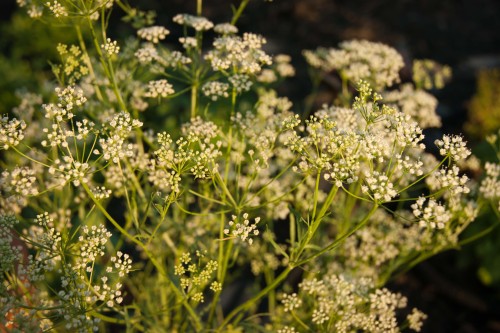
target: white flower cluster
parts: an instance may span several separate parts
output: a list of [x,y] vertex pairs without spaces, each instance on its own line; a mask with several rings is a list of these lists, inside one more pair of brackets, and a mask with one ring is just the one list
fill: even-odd
[[[445,228],[445,227],[452,217],[452,215],[447,211],[446,207],[442,205],[438,202],[433,199],[428,199],[428,200],[424,197],[420,197],[415,203],[411,205],[413,212],[414,216],[418,218],[420,226],[425,228],[429,227],[433,229],[441,229]],[[424,204],[427,202],[427,205]]]
[[238,28],[235,26],[229,23],[222,23],[215,25],[214,30],[214,32],[215,32],[222,35],[234,34],[238,33]]
[[95,125],[96,124],[92,122],[85,118],[80,121],[76,121],[75,123],[76,125],[76,129],[75,138],[79,140],[85,140],[90,136],[88,135],[96,133],[98,132],[94,129]]
[[263,69],[257,77],[257,81],[265,83],[270,83],[274,82],[278,80],[278,78],[274,70],[266,68],[267,69]]
[[105,43],[101,45],[102,50],[103,49],[107,56],[111,57],[112,56],[118,54],[120,50],[120,48],[118,45],[117,41],[113,41],[109,38],[108,37]]
[[64,155],[62,159],[56,159],[52,164],[48,170],[49,174],[56,176],[58,179],[58,185],[63,186],[69,182],[72,182],[74,186],[78,186],[82,183],[88,183],[92,172],[92,167],[86,162],[81,162],[68,155]]
[[416,122],[412,121],[410,116],[399,112],[388,117],[389,125],[395,137],[395,142],[398,146],[403,147],[409,147],[416,148],[425,149],[425,145],[421,142],[424,138],[423,132]]
[[[107,138],[100,138],[99,140],[102,150],[102,154],[105,160],[110,160],[116,164],[122,159],[126,157],[132,157],[134,154],[133,146],[131,143],[127,143],[126,140],[132,131],[134,129],[142,126],[142,122],[136,119],[132,119],[129,113],[122,111],[113,117],[109,123],[109,133]],[[95,149],[93,153],[97,154],[101,153],[98,149]]]
[[496,199],[500,201],[500,164],[496,163],[486,162],[484,169],[486,174],[485,178],[481,182],[479,190],[483,197],[487,199]]
[[112,235],[104,226],[94,226],[89,227],[87,226],[82,226],[82,232],[78,239],[78,256],[77,263],[75,267],[77,270],[82,269],[87,272],[91,272],[93,268],[92,263],[100,256],[104,256],[105,252],[105,245]]
[[434,172],[426,178],[426,183],[429,188],[436,191],[443,190],[447,191],[445,196],[451,198],[460,196],[462,194],[466,194],[470,192],[470,188],[466,185],[469,179],[466,175],[460,175],[460,170],[458,166],[454,165],[450,168],[442,168]]
[[285,313],[286,312],[290,312],[296,309],[299,309],[302,304],[302,300],[298,297],[297,293],[293,293],[289,294],[283,294],[281,298],[281,302],[283,305]]
[[161,26],[152,26],[150,27],[142,28],[137,31],[137,35],[141,38],[149,42],[151,42],[155,44],[159,43],[159,41],[165,39],[166,37],[170,32],[170,31],[165,28]]
[[257,74],[262,70],[262,66],[272,64],[272,58],[263,51],[262,47],[266,42],[265,38],[259,35],[249,33],[245,33],[243,37],[235,36],[223,36],[216,38],[213,44],[214,49],[208,52],[204,59],[209,61],[214,71],[226,71],[232,69],[234,73],[247,74]]
[[242,93],[250,90],[250,89],[253,84],[253,82],[251,81],[249,76],[245,74],[236,74],[229,77],[229,81],[237,93]]
[[229,96],[228,89],[229,91],[229,84],[217,81],[212,81],[208,82],[202,86],[202,93],[213,101],[217,101],[220,98],[228,98]]
[[370,173],[366,173],[365,178],[366,185],[363,185],[361,188],[363,193],[368,193],[370,197],[378,203],[384,202],[388,202],[398,195],[397,191],[393,189],[393,185],[385,174],[374,171]]
[[106,272],[110,273],[113,272],[113,268],[118,272],[118,277],[123,277],[130,272],[132,261],[129,255],[128,254],[124,254],[120,251],[118,251],[116,256],[112,257],[111,260],[113,267],[108,267]]
[[160,79],[162,80],[157,80],[149,81],[148,86],[148,91],[143,95],[146,97],[152,98],[156,98],[163,97],[164,98],[175,93],[175,92],[172,85],[165,79]]
[[175,16],[174,15],[173,21],[178,24],[183,25],[194,28],[197,31],[205,31],[211,29],[214,25],[213,23],[204,17],[199,16],[195,16],[187,14],[179,14]]
[[[78,300],[89,299],[91,293],[88,288],[85,282],[70,283],[74,285],[72,290],[61,290],[58,292],[58,296],[64,306],[56,308],[56,314],[65,320],[64,328],[69,331],[81,333],[88,332],[99,332],[99,324],[101,320],[98,318],[93,318],[86,310],[86,304]],[[68,279],[63,279],[61,282],[69,284]]]
[[395,83],[399,82],[399,71],[403,68],[404,64],[402,56],[394,49],[384,44],[372,42],[364,40],[351,40],[339,44],[339,49],[329,48],[331,49],[319,48],[315,51],[311,51],[307,50],[303,53],[308,63],[313,67],[329,72],[334,70],[339,72],[341,77],[355,83],[361,80],[366,80],[370,82],[378,89],[382,89],[390,86]]
[[[105,255],[106,245],[112,235],[104,226],[83,226],[74,253],[75,260],[73,265],[69,264],[64,271],[64,275],[61,279],[61,285],[62,289],[58,293],[65,307],[61,308],[61,314],[67,315],[69,328],[77,328],[88,327],[94,320],[90,317],[82,317],[81,311],[89,307],[95,306],[95,302],[103,302],[107,307],[112,307],[123,302],[123,298],[121,290],[122,284],[118,281],[130,272],[132,263],[129,255],[118,251],[116,255],[110,258],[111,265],[106,267],[105,272],[97,272],[95,269],[96,262]],[[110,274],[116,274],[118,279],[110,279]],[[76,321],[70,320],[72,318],[79,318]],[[91,289],[89,289],[89,281],[91,284]]]
[[467,158],[472,152],[466,147],[466,142],[464,141],[462,136],[454,135],[450,136],[445,134],[441,140],[436,140],[435,143],[439,150],[440,155],[448,157],[454,161],[459,161]]
[[274,61],[276,65],[276,70],[281,77],[291,77],[295,76],[295,70],[293,66],[291,64],[291,58],[289,55],[283,54],[279,54],[275,56],[274,57]]
[[[307,278],[300,283],[298,295],[293,294],[287,298],[283,308],[286,312],[296,309],[294,318],[298,318],[302,323],[312,323],[317,330],[331,332],[349,332],[353,331],[378,332],[400,332],[396,314],[397,310],[406,307],[407,303],[406,298],[399,294],[393,293],[386,289],[374,289],[372,281],[366,278],[354,279],[334,274],[326,274],[322,280]],[[282,332],[296,332],[290,328],[297,322],[284,322],[282,317],[273,319],[279,323]],[[416,315],[412,326],[417,327],[425,317],[421,315],[418,319]]]
[[162,59],[159,60],[162,65],[168,67],[174,67],[172,68],[182,67],[192,62],[191,58],[185,56],[182,52],[178,51],[173,51],[163,55]]
[[249,217],[248,213],[244,213],[242,216],[243,221],[239,221],[238,216],[232,215],[231,221],[227,224],[229,224],[229,228],[224,229],[224,234],[231,236],[235,238],[240,238],[244,242],[246,241],[251,246],[254,240],[250,237],[259,235],[259,230],[257,229],[257,225],[260,221],[260,217],[255,218],[254,223],[250,223]]
[[417,332],[421,331],[423,325],[423,321],[427,319],[427,315],[421,311],[413,307],[412,311],[407,317],[409,328]]
[[9,203],[22,207],[27,204],[27,198],[30,196],[36,196],[39,192],[36,183],[36,173],[33,169],[26,167],[16,167],[11,171],[3,170],[0,175],[0,192],[2,199],[0,203],[5,200],[5,207],[0,207],[0,212],[3,213],[4,209],[9,211]]
[[38,214],[34,220],[34,223],[42,227],[49,228],[53,227],[54,225],[54,221],[52,217],[50,216],[48,212],[45,212],[41,214]]
[[51,1],[45,3],[45,4],[50,10],[56,18],[67,16],[68,16],[68,13],[65,7],[63,6],[56,0],[56,1],[49,2]]
[[190,172],[195,178],[204,179],[209,178],[214,172],[218,172],[218,166],[216,159],[222,154],[220,150],[222,142],[217,138],[219,135],[219,129],[214,123],[202,120],[199,116],[190,121],[190,123],[183,125],[182,130],[183,136],[174,143],[169,134],[165,133],[159,133],[157,139],[159,147],[154,153],[157,156],[157,160],[153,160],[149,172],[149,180],[162,191],[167,192],[171,191],[178,193],[180,190],[179,186],[182,174]]
[[92,194],[97,200],[101,200],[109,198],[112,193],[112,191],[103,186],[99,186],[92,189],[91,190]]
[[274,82],[278,80],[278,78],[282,78],[291,77],[295,75],[295,68],[291,64],[291,56],[283,54],[279,54],[273,57],[273,64],[272,68],[266,68],[261,71],[257,78],[258,82],[270,83]]
[[157,60],[159,57],[158,52],[154,45],[150,43],[147,43],[141,48],[136,51],[134,55],[139,61],[139,62],[143,64],[150,63],[154,60]]
[[6,115],[5,115],[0,118],[0,148],[6,150],[10,147],[17,146],[24,137],[24,131],[27,126],[23,120],[19,120],[15,118],[11,119]]
[[393,214],[383,210],[379,210],[372,215],[369,223],[361,229],[356,232],[356,234],[346,239],[336,252],[334,261],[343,263],[334,270],[348,274],[352,274],[358,277],[367,277],[377,281],[384,273],[387,267],[391,267],[392,262],[409,251],[417,251],[421,250],[423,246],[430,244],[434,246],[435,241],[429,237],[432,233],[422,229],[418,224],[411,220],[408,212],[403,210],[395,212],[395,215],[399,215],[408,216],[406,220],[395,219]]
[[321,171],[325,171],[325,179],[331,181],[340,187],[343,181],[351,183],[357,180],[357,173],[359,169],[359,135],[351,129],[344,129],[337,127],[333,116],[323,109],[306,121],[306,133],[303,137],[293,128],[299,126],[300,122],[299,118],[291,118],[282,125],[289,131],[287,131],[284,144],[300,155],[301,159],[297,166],[294,166],[293,170],[307,173]]
[[67,139],[73,136],[71,131],[64,125],[61,126],[55,123],[48,128],[42,128],[42,132],[47,134],[47,140],[42,140],[41,145],[44,147],[50,147],[48,146],[55,147],[59,146],[67,149],[68,145]]
[[181,37],[180,36],[179,41],[185,49],[197,48],[198,46],[198,42],[196,38],[192,37]]
[[28,255],[27,265],[22,265],[18,274],[24,278],[30,283],[46,280],[46,273],[54,271],[61,260],[60,252],[62,240],[62,234],[53,227],[50,227],[48,223],[29,232],[31,244],[37,244],[36,250],[37,250],[36,255]]
[[83,90],[77,87],[69,86],[63,89],[57,87],[55,91],[58,97],[58,104],[46,104],[42,105],[45,112],[45,117],[60,122],[71,119],[74,117],[73,111],[75,107],[79,107],[83,105],[88,99],[84,96]]
[[55,147],[59,146],[64,148],[68,148],[69,144],[67,139],[72,138],[84,141],[88,139],[91,134],[96,134],[99,132],[94,128],[95,124],[87,119],[83,119],[82,121],[75,121],[76,129],[73,125],[71,129],[64,123],[54,123],[49,126],[42,129],[42,132],[46,134],[47,138],[41,141],[41,145],[45,147]]
[[421,128],[437,127],[441,127],[441,118],[437,115],[436,110],[438,102],[434,96],[422,90],[415,90],[411,84],[404,84],[399,89],[384,93],[384,100],[391,105],[398,107],[402,113],[412,116],[410,117],[417,122]]

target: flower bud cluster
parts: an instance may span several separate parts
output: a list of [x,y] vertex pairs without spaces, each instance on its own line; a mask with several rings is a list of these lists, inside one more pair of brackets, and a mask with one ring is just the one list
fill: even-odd
[[180,278],[180,284],[182,288],[186,293],[187,297],[196,303],[204,303],[204,291],[210,283],[210,288],[214,293],[222,291],[222,286],[220,282],[214,280],[215,276],[214,276],[218,268],[218,262],[214,260],[207,260],[204,253],[197,251],[196,256],[198,257],[198,261],[194,263],[193,259],[189,253],[183,253],[179,260],[180,261],[174,268],[174,274]]
[[89,72],[88,63],[85,55],[82,51],[79,46],[75,45],[71,45],[68,50],[68,45],[64,44],[58,44],[56,49],[60,56],[62,60],[62,64],[54,67],[55,74],[70,84],[74,84],[84,76],[90,73]]

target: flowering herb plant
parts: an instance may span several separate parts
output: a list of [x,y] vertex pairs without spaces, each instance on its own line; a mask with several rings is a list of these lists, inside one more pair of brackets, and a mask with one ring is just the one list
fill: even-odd
[[[242,0],[229,23],[215,24],[201,15],[203,2],[197,1],[197,15],[179,14],[161,27],[151,17],[120,0],[17,0],[29,16],[73,29],[77,41],[74,45],[54,44],[61,61],[53,64],[53,95],[43,102],[29,94],[11,114],[0,117],[0,146],[3,154],[0,181],[0,273],[4,279],[0,287],[0,329],[15,332],[89,332],[93,331],[156,332],[378,332],[419,331],[426,315],[418,309],[407,309],[407,298],[384,287],[390,279],[443,250],[454,249],[482,235],[462,240],[459,235],[487,205],[498,215],[500,199],[500,163],[486,163],[484,178],[480,183],[471,181],[465,171],[481,168],[460,135],[445,135],[435,142],[436,156],[426,150],[423,129],[440,125],[436,99],[424,89],[440,88],[450,76],[450,70],[429,60],[414,65],[415,82],[398,85],[404,60],[396,50],[384,44],[357,40],[341,43],[339,47],[303,51],[315,82],[331,71],[341,79],[343,88],[337,101],[308,115],[293,112],[291,100],[278,96],[273,87],[295,73],[289,56],[269,54],[265,49],[266,39],[258,34],[239,32],[235,24],[250,0]],[[110,13],[120,9],[136,29],[136,36],[120,41],[109,35]],[[169,39],[171,26],[183,31],[178,44]],[[162,114],[178,112],[178,124],[162,121]],[[498,137],[491,137],[498,156]],[[208,36],[216,36],[206,49]]]

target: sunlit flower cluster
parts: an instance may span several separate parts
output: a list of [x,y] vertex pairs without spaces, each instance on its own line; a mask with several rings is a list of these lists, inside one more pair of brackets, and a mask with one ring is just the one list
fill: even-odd
[[332,48],[319,48],[315,51],[304,51],[304,55],[308,63],[312,66],[327,72],[335,70],[339,73],[341,77],[355,83],[361,80],[366,80],[370,82],[378,89],[391,86],[395,83],[399,82],[399,72],[404,65],[402,56],[394,49],[384,44],[372,42],[364,40],[353,40],[340,43],[338,49]]
[[[54,329],[79,332],[128,329],[134,331],[240,331],[245,327],[265,332],[399,332],[405,328],[420,331],[426,315],[417,309],[406,309],[407,298],[384,287],[390,279],[412,267],[419,260],[464,243],[462,233],[488,203],[500,208],[500,165],[488,161],[483,172],[461,136],[447,135],[435,141],[439,154],[426,152],[424,129],[442,124],[436,112],[437,99],[422,89],[440,88],[449,77],[448,68],[431,62],[414,63],[414,82],[386,89],[399,82],[404,58],[391,46],[362,40],[345,41],[337,47],[304,52],[316,92],[294,106],[289,98],[278,96],[278,84],[296,73],[291,57],[284,54],[268,55],[264,36],[242,32],[235,26],[248,1],[234,8],[230,23],[215,24],[201,15],[178,14],[173,19],[177,26],[172,45],[163,42],[171,32],[156,23],[154,13],[135,9],[126,2],[109,0],[89,1],[47,1],[38,9],[53,12],[43,20],[73,25],[79,45],[56,45],[60,60],[51,66],[55,77],[41,93],[20,92],[20,105],[0,119],[0,145],[3,167],[0,171],[0,273],[6,280],[0,285],[0,317],[9,322],[5,329],[36,332]],[[138,31],[135,38],[110,39],[111,10],[115,4],[125,12],[124,21]],[[34,0],[17,0],[20,6],[31,7]],[[321,90],[333,87],[340,90],[323,95]],[[317,108],[324,95],[330,103]],[[197,13],[207,12],[198,1]],[[240,278],[251,273],[255,278]]]
[[266,43],[266,39],[258,35],[249,33],[245,33],[243,37],[235,36],[224,36],[216,38],[213,44],[214,49],[208,52],[204,59],[209,61],[214,71],[226,71],[231,70],[236,73],[245,74],[255,74],[259,73],[264,65],[270,65],[272,61],[271,57],[262,50],[262,46]]
[[453,136],[448,135],[444,135],[442,139],[434,141],[436,145],[439,149],[440,156],[445,156],[455,161],[459,161],[467,158],[471,154],[470,150],[466,146],[466,142],[464,141],[462,136],[455,135]]

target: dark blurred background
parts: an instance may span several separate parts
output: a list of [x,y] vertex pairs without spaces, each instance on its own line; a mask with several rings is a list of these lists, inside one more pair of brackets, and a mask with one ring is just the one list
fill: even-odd
[[[485,86],[488,91],[478,91],[478,74],[493,73],[495,68],[500,68],[500,0],[283,0],[266,1],[252,0],[238,23],[239,31],[260,33],[268,39],[267,51],[272,54],[285,53],[291,55],[298,75],[283,85],[280,92],[294,100],[297,113],[311,88],[307,75],[306,64],[301,55],[302,49],[314,49],[319,46],[334,47],[341,41],[351,39],[364,39],[385,43],[394,47],[403,55],[408,65],[414,59],[428,58],[452,66],[454,78],[444,90],[434,92],[440,103],[438,111],[443,120],[443,132],[463,133],[481,157],[488,159],[490,154],[481,141],[485,133],[480,124],[495,122],[500,124],[500,75]],[[465,247],[460,251],[450,251],[439,255],[392,282],[390,287],[408,296],[411,306],[417,306],[430,316],[422,331],[427,332],[461,332],[465,333],[500,332],[500,233],[496,230],[489,235]],[[55,56],[54,41],[66,38],[64,31],[54,33],[44,29],[44,24],[27,19],[25,14],[17,10],[14,0],[2,3],[0,35],[0,114],[8,112],[18,101],[13,93],[23,87],[37,91],[43,79],[50,78],[50,67],[46,59]],[[172,16],[178,13],[194,13],[196,0],[142,0],[130,3],[144,10],[154,10],[157,14],[156,24],[173,28]],[[203,0],[203,14],[216,23],[229,21],[232,15],[231,5],[238,5],[240,1],[218,0]],[[116,13],[116,39],[135,33],[130,26],[119,21],[120,13]],[[493,215],[486,215],[472,226],[479,231],[492,222]],[[402,73],[403,81],[411,79],[411,67],[406,67]],[[30,40],[34,30],[43,37]],[[332,93],[324,86],[325,99]],[[435,131],[428,134],[436,137],[441,133]],[[463,128],[469,122],[469,131]],[[481,120],[470,122],[475,117]]]

